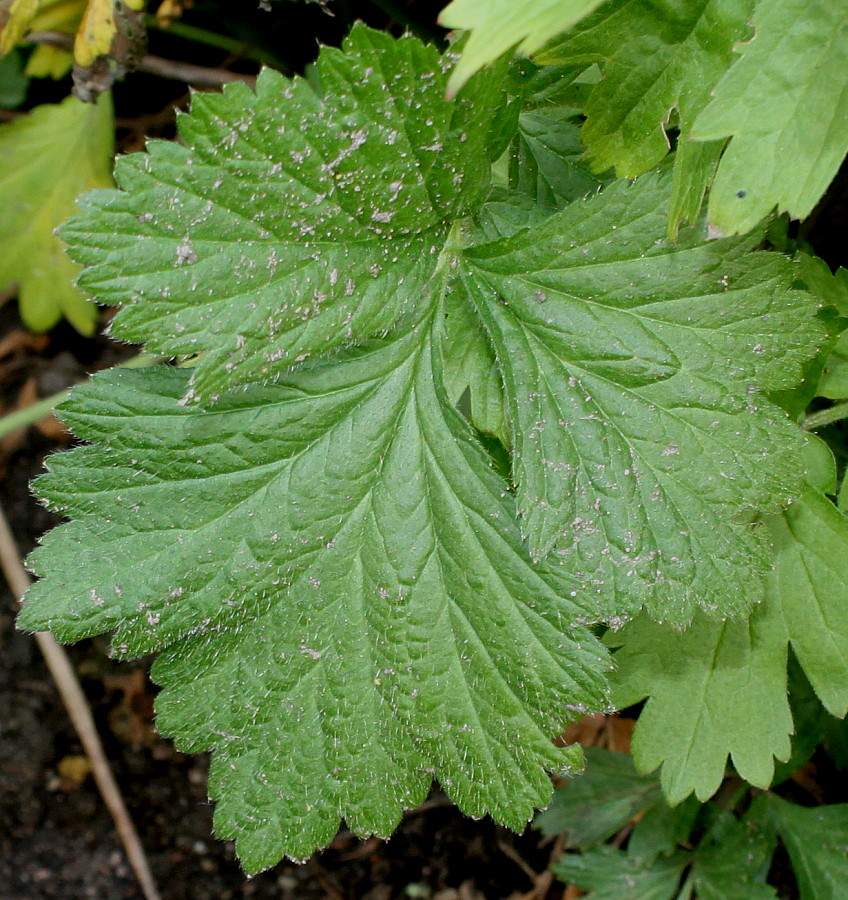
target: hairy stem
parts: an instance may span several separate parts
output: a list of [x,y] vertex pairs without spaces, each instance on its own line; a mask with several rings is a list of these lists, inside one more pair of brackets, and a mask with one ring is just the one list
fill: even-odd
[[844,401],[828,408],[811,414],[804,421],[802,426],[805,430],[812,431],[841,420],[848,418],[848,401]]

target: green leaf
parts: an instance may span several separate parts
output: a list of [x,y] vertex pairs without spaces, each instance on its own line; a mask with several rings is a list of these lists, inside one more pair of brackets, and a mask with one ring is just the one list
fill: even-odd
[[536,818],[534,825],[547,835],[568,832],[568,847],[588,848],[609,839],[637,815],[660,805],[667,812],[659,783],[654,776],[636,772],[630,755],[612,752],[597,748],[587,748],[585,752],[587,763],[586,771],[555,791],[551,806]]
[[776,508],[794,493],[801,433],[774,407],[751,392],[751,384],[772,389],[798,381],[801,365],[818,333],[810,296],[788,289],[795,270],[778,254],[746,253],[753,241],[708,242],[698,228],[688,230],[677,247],[664,241],[668,179],[649,177],[631,186],[619,183],[507,239],[466,250],[468,289],[489,331],[503,375],[513,431],[514,467],[522,529],[537,559],[553,549],[564,566],[594,587],[600,608],[612,617],[645,606],[657,618],[685,623],[697,606],[727,612],[748,610],[761,594],[761,577],[771,564],[763,534],[739,520],[745,508]]
[[621,708],[649,697],[634,734],[633,755],[639,770],[650,771],[662,764],[662,785],[671,803],[677,802],[693,791],[703,801],[714,793],[723,778],[728,753],[741,777],[760,787],[768,787],[773,775],[773,756],[786,761],[791,751],[789,736],[793,729],[786,694],[787,643],[791,644],[801,666],[823,704],[833,715],[844,716],[848,707],[848,615],[844,609],[848,583],[842,562],[848,553],[848,522],[822,494],[808,486],[801,499],[767,522],[774,544],[774,570],[768,575],[765,599],[747,621],[713,622],[700,617],[683,633],[641,618],[610,640],[622,646],[615,656],[617,667],[613,677],[613,702]]
[[648,866],[624,852],[609,846],[602,846],[586,853],[565,855],[551,869],[559,879],[587,891],[587,900],[673,900],[677,895],[680,878],[690,857],[688,853],[678,852],[668,857],[661,857]]
[[88,268],[79,282],[105,303],[123,305],[110,327],[112,335],[133,342],[146,341],[150,352],[167,356],[204,354],[193,372],[188,399],[202,402],[235,384],[271,380],[315,354],[384,332],[422,303],[452,222],[477,208],[488,187],[487,136],[495,118],[502,113],[503,92],[496,71],[476,80],[463,100],[444,101],[446,77],[437,51],[408,36],[397,41],[388,35],[357,26],[346,41],[346,54],[328,47],[316,67],[318,94],[303,78],[290,81],[268,69],[260,75],[255,94],[243,84],[228,85],[222,96],[198,94],[180,127],[183,144],[153,141],[147,154],[122,157],[115,171],[120,191],[93,193],[83,201],[83,214],[62,229],[76,259]]
[[423,325],[405,337],[264,388],[228,395],[212,411],[178,405],[189,376],[176,370],[113,371],[77,391],[61,413],[79,437],[98,444],[56,456],[38,491],[75,521],[49,534],[30,562],[51,581],[35,584],[21,617],[23,628],[51,628],[65,641],[115,628],[114,649],[121,657],[161,650],[153,675],[166,688],[158,700],[158,725],[186,750],[216,749],[210,784],[219,835],[236,839],[244,868],[254,872],[287,855],[301,859],[332,839],[342,817],[356,833],[389,836],[405,808],[422,802],[434,776],[463,810],[520,828],[552,792],[545,769],[577,765],[580,751],[558,749],[550,742],[567,721],[567,710],[603,704],[603,651],[587,630],[569,624],[586,611],[567,598],[578,585],[554,570],[530,566],[513,523],[509,497],[461,419],[440,394],[428,327]]
[[828,399],[841,400],[848,398],[848,331],[839,337],[828,356],[823,368],[822,375],[817,388],[817,395]]
[[773,757],[788,759],[791,749],[792,720],[786,697],[786,639],[779,611],[765,601],[754,613],[751,622],[714,622],[699,614],[687,630],[680,632],[640,617],[613,639],[623,645],[614,656],[617,666],[613,676],[613,703],[620,708],[649,698],[639,718],[633,740],[633,756],[639,771],[652,771],[661,765],[662,787],[670,803],[677,804],[693,792],[703,802],[714,794],[723,779],[728,754],[742,777],[756,786],[768,787],[773,773]]
[[448,86],[451,93],[458,91],[474,73],[512,48],[522,55],[529,55],[540,48],[550,39],[569,28],[597,7],[603,0],[454,0],[440,13],[439,22],[446,28],[471,30],[471,34],[452,74]]
[[814,434],[809,434],[803,453],[803,460],[807,483],[812,487],[824,494],[832,494],[836,493],[837,471],[836,461],[832,451],[826,442]]
[[777,894],[774,888],[765,883],[774,848],[774,840],[752,820],[739,821],[731,818],[728,825],[699,846],[694,858],[693,873],[697,896],[701,900],[776,900]]
[[105,97],[93,106],[69,97],[59,105],[43,105],[12,123],[0,126],[0,193],[3,197],[3,215],[0,219],[0,289],[18,283],[21,314],[26,324],[36,330],[48,330],[64,316],[83,334],[93,333],[97,310],[74,286],[79,269],[66,257],[62,243],[54,236],[54,229],[75,210],[75,200],[84,191],[109,184],[113,136],[113,116],[110,98]]
[[0,108],[7,109],[15,109],[25,101],[30,79],[24,74],[22,62],[19,52],[13,51],[0,58]]
[[792,737],[792,753],[788,761],[776,764],[772,787],[778,786],[790,778],[811,759],[818,747],[835,736],[833,724],[840,722],[826,711],[794,655],[790,654],[788,662],[788,692],[794,727],[794,733]]
[[444,370],[446,391],[451,402],[458,405],[468,390],[470,403],[470,420],[478,430],[496,436],[503,444],[508,445],[509,435],[505,420],[505,406],[501,379],[495,356],[487,335],[467,298],[455,291],[445,298]]
[[581,162],[584,150],[579,138],[579,127],[572,121],[577,111],[566,107],[552,107],[523,112],[519,119],[519,128],[510,151],[510,187],[532,198],[541,205],[559,208],[598,190],[604,182],[592,174]]
[[[580,750],[558,750],[550,741],[573,715],[604,705],[605,653],[585,625],[605,617],[616,623],[643,604],[666,621],[686,621],[698,605],[713,614],[750,608],[770,559],[764,530],[745,523],[788,500],[798,488],[800,432],[757,392],[791,385],[822,336],[812,297],[790,289],[795,270],[778,254],[749,252],[759,238],[706,243],[703,227],[687,229],[675,247],[663,239],[670,179],[650,176],[556,211],[518,192],[490,189],[491,148],[505,146],[516,112],[503,64],[480,74],[456,102],[445,102],[447,61],[410,37],[397,41],[359,26],[342,51],[324,50],[309,83],[265,72],[254,94],[241,84],[197,99],[180,126],[181,143],[156,142],[118,167],[121,190],[94,192],[64,233],[86,270],[81,282],[101,301],[121,304],[112,332],[161,354],[193,357],[194,368],[106,374],[75,393],[62,414],[85,445],[55,458],[38,491],[73,521],[47,537],[31,561],[39,575],[20,620],[26,628],[50,628],[66,640],[112,630],[118,656],[158,651],[159,722],[186,750],[215,749],[211,786],[219,834],[236,838],[246,868],[254,872],[285,854],[301,858],[331,838],[342,817],[356,833],[387,835],[436,777],[463,809],[519,828],[551,794],[546,771],[579,764]],[[498,474],[506,447],[513,449],[513,485]]]
[[[670,855],[682,845],[689,843],[691,833],[704,808],[696,798],[690,796],[683,802],[671,808],[666,802],[658,802],[647,809],[644,815],[636,823],[628,840],[628,855],[646,865],[651,865],[658,857]],[[655,780],[658,785],[659,781],[655,776]]]
[[848,316],[848,270],[840,267],[836,272],[832,272],[828,264],[821,259],[804,253],[799,253],[797,258],[799,269],[799,277],[806,285],[809,291],[822,299],[825,303],[836,307],[842,316]]
[[721,149],[721,142],[708,147],[688,144],[693,121],[709,99],[711,91],[734,60],[733,45],[748,33],[747,23],[755,4],[754,0],[616,0],[606,3],[561,40],[541,53],[540,61],[574,65],[599,62],[604,74],[589,96],[585,111],[587,120],[581,134],[594,170],[600,172],[614,166],[619,176],[634,177],[657,165],[669,151],[668,129],[673,126],[679,128],[678,151],[675,162],[675,198],[669,218],[673,234],[681,220],[695,221]]
[[721,235],[748,231],[776,207],[796,218],[805,218],[827,188],[848,151],[848,93],[844,89],[844,76],[848,66],[848,22],[844,4],[826,0],[761,0],[753,16],[755,37],[738,48],[741,56],[715,88],[710,104],[701,112],[691,131],[694,140],[731,139],[723,156],[710,194],[709,215],[712,227]]
[[587,121],[581,135],[597,172],[615,166],[618,175],[632,178],[655,166],[668,153],[669,143],[664,130],[676,110],[684,140],[693,121],[709,97],[710,91],[733,60],[733,46],[746,32],[746,22],[754,6],[754,0],[621,0],[612,0],[538,57],[541,61],[569,65],[600,61],[604,77],[593,89],[586,108]]
[[842,900],[848,880],[848,803],[814,808],[804,808],[783,800],[774,794],[767,794],[758,800],[751,812],[752,817],[769,822],[778,832],[789,853],[802,900]]
[[821,701],[831,714],[842,717],[848,712],[848,611],[844,602],[848,593],[848,573],[843,563],[848,553],[848,521],[825,496],[808,486],[800,500],[792,504],[783,515],[769,520],[775,551],[775,566],[768,579],[766,601],[779,605],[793,649],[801,666]]

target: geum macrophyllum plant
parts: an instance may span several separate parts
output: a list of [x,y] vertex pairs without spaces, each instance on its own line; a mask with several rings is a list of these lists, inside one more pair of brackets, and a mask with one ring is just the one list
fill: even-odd
[[[218,835],[233,839],[249,873],[330,842],[342,818],[359,835],[390,835],[405,808],[421,803],[435,778],[463,811],[520,828],[552,795],[548,772],[579,768],[581,752],[551,743],[575,715],[607,707],[608,654],[590,626],[622,623],[641,611],[668,626],[746,616],[761,598],[773,551],[760,515],[777,512],[801,491],[803,434],[763,392],[791,388],[824,339],[815,297],[793,287],[797,269],[779,253],[757,251],[761,234],[709,240],[702,220],[667,240],[671,178],[662,171],[604,187],[578,160],[576,110],[563,101],[578,71],[498,64],[475,75],[453,101],[445,98],[451,59],[418,42],[356,27],[342,50],[324,49],[311,82],[264,70],[255,90],[232,84],[219,96],[199,94],[180,123],[181,144],[158,141],[116,163],[117,189],[90,192],[61,234],[84,271],[79,284],[99,302],[121,305],[111,332],[156,354],[194,360],[191,367],[111,371],[76,389],[60,414],[85,445],[52,457],[36,491],[71,521],[48,535],[30,560],[39,576],[20,617],[23,628],[53,630],[66,642],[112,630],[118,657],[157,652],[158,726],[185,751],[214,750],[210,786]],[[509,180],[495,166],[506,150],[513,160]]]

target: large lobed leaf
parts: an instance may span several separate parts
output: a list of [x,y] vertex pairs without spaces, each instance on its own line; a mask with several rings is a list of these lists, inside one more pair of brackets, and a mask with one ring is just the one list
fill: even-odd
[[[501,141],[510,119],[499,70],[482,72],[453,105],[444,100],[448,68],[431,48],[357,28],[345,49],[322,52],[312,84],[264,72],[254,95],[241,85],[198,99],[181,124],[182,145],[157,143],[118,166],[119,191],[94,192],[62,234],[87,269],[81,281],[100,301],[122,305],[113,332],[162,354],[197,355],[193,369],[111,373],[78,390],[62,414],[86,446],[55,458],[38,491],[73,521],[47,537],[31,561],[43,578],[30,593],[20,622],[27,628],[51,628],[66,640],[112,630],[121,656],[159,650],[160,724],[187,749],[216,748],[212,782],[220,834],[236,837],[247,869],[256,870],[286,854],[300,858],[330,839],[342,816],[358,834],[387,834],[437,777],[463,809],[519,827],[551,793],[544,770],[577,762],[549,742],[575,712],[604,705],[604,652],[581,622],[618,621],[646,605],[657,618],[686,623],[698,606],[716,615],[751,608],[768,561],[763,533],[745,524],[756,510],[775,508],[795,492],[797,432],[757,391],[791,385],[821,337],[811,297],[790,289],[795,270],[774,254],[750,252],[752,240],[707,241],[702,227],[688,229],[676,247],[664,241],[669,179],[651,176],[555,211],[524,194],[489,196],[489,134]],[[512,449],[512,485],[499,475],[455,402],[476,426]]]
[[244,85],[229,85],[222,96],[198,95],[180,127],[185,144],[151,141],[148,154],[119,159],[114,178],[124,192],[93,193],[84,201],[85,216],[62,229],[74,258],[88,268],[79,283],[105,303],[123,304],[112,325],[112,335],[131,341],[146,341],[154,353],[182,355],[205,353],[192,375],[191,397],[202,401],[236,383],[267,381],[314,354],[385,331],[420,303],[452,221],[478,206],[487,181],[486,137],[500,104],[499,82],[493,75],[474,82],[478,102],[444,100],[443,62],[435,50],[413,39],[394,40],[391,36],[359,27],[348,41],[348,55],[332,48],[322,52],[318,92],[303,79],[288,80],[272,70],[262,71],[255,94]]
[[166,688],[158,705],[160,727],[190,750],[217,748],[210,791],[219,798],[215,827],[222,836],[237,838],[244,867],[255,871],[286,855],[302,858],[333,837],[342,815],[357,833],[390,835],[403,809],[423,801],[434,775],[463,809],[520,827],[552,790],[543,770],[575,762],[575,755],[552,746],[572,706],[602,704],[602,650],[587,631],[569,624],[586,610],[570,599],[579,585],[556,571],[532,566],[523,552],[503,483],[494,475],[459,417],[440,396],[426,327],[406,337],[268,388],[231,396],[209,411],[177,404],[186,387],[186,373],[166,370],[111,373],[79,391],[62,415],[78,435],[98,445],[56,457],[38,489],[76,521],[49,535],[31,563],[51,578],[33,588],[22,621],[27,628],[51,627],[66,641],[115,627],[114,649],[123,656],[164,649],[153,674]]
[[749,392],[751,383],[774,388],[797,381],[814,332],[805,295],[787,290],[792,266],[777,254],[745,254],[755,240],[709,242],[696,230],[686,232],[677,246],[663,240],[668,180],[648,177],[635,188],[619,183],[512,237],[468,249],[466,285],[495,345],[513,428],[514,469],[521,526],[536,559],[553,550],[563,564],[594,589],[599,607],[611,616],[646,605],[654,617],[686,623],[697,605],[726,612],[745,609],[761,594],[760,579],[769,564],[767,543],[737,516],[744,507],[762,509],[788,498],[783,488],[792,482],[800,434],[787,423],[782,412]]

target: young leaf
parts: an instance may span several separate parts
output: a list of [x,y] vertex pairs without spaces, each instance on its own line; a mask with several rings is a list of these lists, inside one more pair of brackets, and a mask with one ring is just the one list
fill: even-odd
[[551,38],[564,31],[599,6],[602,0],[453,0],[440,14],[439,21],[444,27],[471,30],[471,35],[451,76],[448,87],[451,94],[456,93],[474,73],[512,48],[526,56],[538,49]]
[[3,214],[0,218],[0,289],[17,282],[22,317],[28,326],[37,330],[48,330],[64,316],[82,333],[91,334],[98,310],[73,286],[79,269],[67,258],[62,244],[54,234],[55,227],[74,211],[76,198],[84,191],[109,184],[113,136],[113,117],[111,101],[108,95],[92,106],[69,97],[59,105],[43,105],[12,123],[0,126],[0,193],[3,197]]
[[131,341],[146,341],[151,352],[167,355],[204,354],[193,372],[189,393],[194,400],[203,401],[235,384],[270,380],[315,354],[386,331],[422,302],[452,222],[477,208],[488,185],[487,133],[503,102],[500,80],[488,75],[474,84],[474,100],[445,101],[443,63],[433,47],[358,27],[346,41],[347,52],[324,49],[316,70],[319,94],[303,78],[290,81],[272,70],[263,70],[254,93],[244,85],[228,85],[223,96],[196,94],[191,115],[180,122],[184,145],[152,141],[148,155],[124,156],[116,167],[115,179],[124,190],[88,195],[81,215],[62,230],[76,260],[88,267],[79,283],[106,303],[123,305],[112,324],[113,335]]
[[772,389],[795,382],[819,327],[810,319],[811,297],[789,289],[793,266],[778,254],[746,253],[752,242],[708,242],[698,229],[688,230],[677,247],[664,240],[668,179],[649,177],[632,186],[620,183],[506,239],[465,250],[467,288],[489,330],[502,371],[513,430],[514,466],[522,528],[537,559],[554,549],[564,566],[594,587],[600,608],[613,617],[645,605],[656,618],[686,623],[697,605],[712,609],[747,611],[761,594],[761,576],[771,563],[762,534],[738,520],[743,509],[776,507],[793,493],[801,434],[782,413],[750,392],[751,383]]
[[649,697],[637,724],[632,746],[635,763],[641,771],[652,771],[662,764],[661,777],[663,789],[670,803],[677,804],[693,792],[703,802],[716,792],[724,776],[728,754],[742,778],[763,788],[771,783],[775,758],[788,759],[791,749],[792,719],[786,697],[786,639],[779,612],[765,601],[754,613],[751,622],[715,622],[699,614],[684,633],[641,617],[614,638],[624,646],[614,655],[618,667],[613,676],[613,703],[621,708]]
[[455,290],[445,297],[444,350],[444,365],[445,387],[450,401],[457,406],[468,389],[470,404],[470,420],[478,430],[495,436],[506,446],[509,441],[509,433],[505,421],[505,406],[501,379],[494,353],[487,335],[466,296]]
[[835,307],[841,317],[837,329],[843,331],[837,338],[820,371],[820,377],[814,387],[814,395],[834,399],[848,399],[848,333],[844,333],[844,328],[848,325],[848,277],[848,270],[840,268],[833,274],[828,265],[820,259],[801,253],[799,257],[800,269],[799,274],[809,290],[820,298],[827,304]]
[[808,486],[800,500],[767,521],[775,546],[774,568],[767,578],[766,597],[747,621],[719,623],[698,619],[682,634],[642,618],[614,638],[623,645],[616,655],[613,701],[623,707],[650,696],[638,722],[633,743],[634,757],[640,770],[649,771],[662,764],[662,785],[671,802],[677,802],[694,790],[702,801],[715,792],[723,776],[728,753],[741,777],[763,788],[771,783],[774,757],[785,760],[789,757],[792,722],[786,698],[787,646],[789,642],[820,699],[832,714],[843,717],[848,709],[848,623],[844,602],[848,584],[841,562],[848,553],[848,522],[820,492]]
[[848,593],[848,573],[843,563],[848,553],[848,521],[822,493],[808,486],[801,499],[789,507],[783,515],[769,520],[775,551],[775,566],[767,581],[767,601],[779,605],[794,652],[806,675],[823,704],[831,714],[842,718],[848,711],[848,610],[844,601]]
[[709,217],[713,228],[722,235],[748,231],[776,207],[796,218],[805,218],[825,191],[848,151],[848,94],[843,87],[848,66],[848,22],[845,4],[831,0],[765,0],[757,5],[753,19],[755,37],[738,48],[742,55],[716,87],[711,103],[702,111],[692,129],[692,138],[705,141],[732,138],[723,156],[710,194]]
[[579,129],[572,121],[577,111],[568,107],[555,107],[524,111],[519,117],[519,128],[512,145],[509,171],[511,187],[535,200],[540,205],[558,208],[597,191],[602,184],[602,180],[592,175],[581,159],[585,153],[579,138]]
[[183,370],[113,371],[76,392],[61,414],[79,437],[97,444],[56,456],[38,491],[76,521],[49,534],[30,562],[51,578],[34,586],[21,617],[23,628],[52,628],[65,641],[115,628],[114,649],[123,656],[161,650],[153,675],[166,688],[158,701],[159,726],[186,750],[216,749],[209,792],[217,799],[216,831],[235,840],[245,869],[256,872],[286,855],[303,858],[334,836],[342,816],[358,834],[390,835],[404,808],[420,803],[435,776],[463,810],[520,828],[551,793],[545,769],[574,765],[580,754],[553,746],[570,709],[603,704],[603,652],[589,632],[570,623],[586,610],[567,598],[579,588],[559,571],[531,565],[521,546],[506,488],[439,389],[439,367],[426,323],[395,342],[378,345],[270,386],[227,395],[211,410],[177,405],[189,378]]

